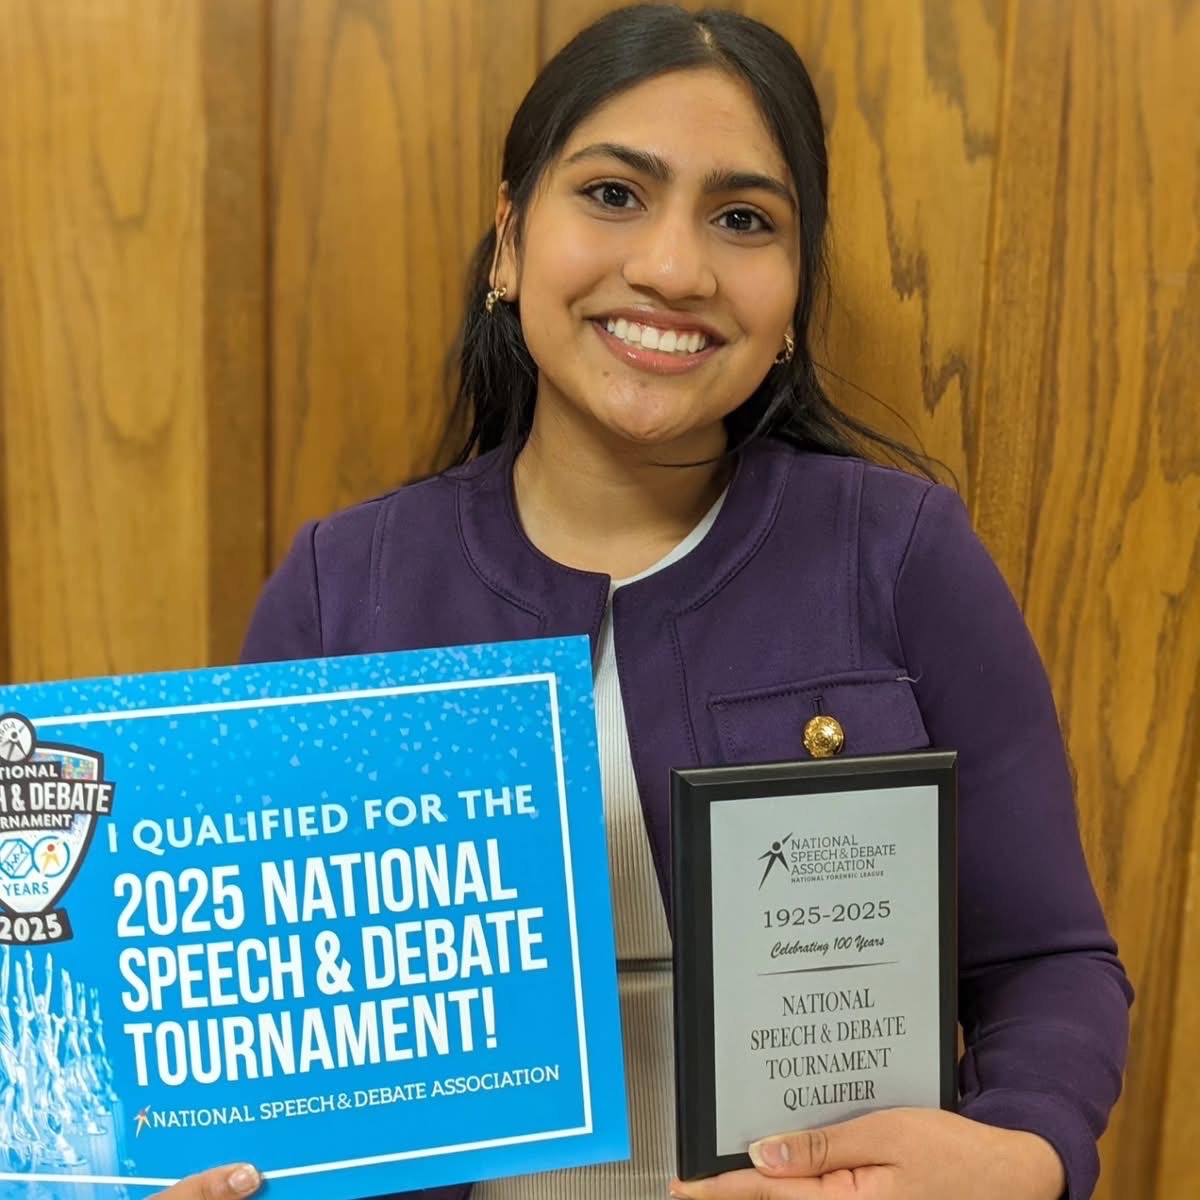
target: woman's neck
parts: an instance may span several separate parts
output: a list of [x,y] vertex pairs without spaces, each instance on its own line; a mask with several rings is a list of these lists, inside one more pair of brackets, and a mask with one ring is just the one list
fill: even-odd
[[[727,460],[715,461],[725,448],[724,429],[701,432],[685,446],[635,447],[599,438],[558,436],[535,419],[534,426],[514,465],[514,493],[518,516],[529,539],[544,555],[566,566],[623,579],[639,573],[660,560],[692,531],[724,490],[732,470]],[[671,463],[701,463],[694,466],[676,466]]]

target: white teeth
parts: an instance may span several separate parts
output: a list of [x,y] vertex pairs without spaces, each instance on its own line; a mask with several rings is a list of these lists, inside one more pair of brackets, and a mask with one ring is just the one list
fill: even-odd
[[608,332],[629,345],[683,355],[696,353],[708,345],[708,337],[697,331],[686,332],[668,329],[663,330],[653,326],[629,322],[625,318],[606,319],[605,326]]

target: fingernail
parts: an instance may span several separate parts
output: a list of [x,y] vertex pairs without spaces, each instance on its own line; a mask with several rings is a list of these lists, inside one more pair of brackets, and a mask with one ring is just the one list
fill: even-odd
[[753,1143],[748,1147],[748,1152],[755,1167],[778,1168],[786,1165],[790,1156],[789,1146],[786,1141],[763,1139]]
[[251,1195],[260,1185],[262,1178],[258,1170],[250,1164],[243,1164],[233,1169],[226,1182],[234,1195],[239,1197]]

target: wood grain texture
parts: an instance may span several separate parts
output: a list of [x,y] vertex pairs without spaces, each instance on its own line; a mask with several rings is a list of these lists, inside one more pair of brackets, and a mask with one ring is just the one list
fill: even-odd
[[[1198,410],[1200,303],[1200,161],[1196,132],[1200,125],[1200,10],[1193,4],[1079,2],[1073,7],[1062,121],[1063,152],[1055,187],[1048,339],[1027,530],[1028,563],[1024,605],[1050,665],[1077,775],[1086,845],[1122,951],[1139,991],[1126,1096],[1105,1149],[1104,1199],[1142,1194],[1157,1176],[1160,1197],[1200,1192],[1200,1171],[1195,1164],[1195,1085],[1200,1059],[1195,1023],[1177,1022],[1191,1001],[1181,987],[1197,976],[1179,948],[1196,944],[1186,906],[1190,839],[1194,837],[1200,719],[1200,425]],[[1039,5],[1017,5],[1017,25]]]
[[10,674],[19,680],[195,662],[204,655],[205,617],[202,380],[203,95],[198,65],[198,8],[184,1],[145,5],[66,0],[52,7],[29,0],[11,0],[0,8],[0,119],[2,126],[0,253],[4,273],[3,404],[9,575]]
[[496,5],[483,0],[447,4],[439,0],[294,0],[273,9],[272,213],[274,240],[273,303],[272,554],[278,560],[301,521],[380,492],[425,469],[446,412],[441,372],[461,311],[462,283],[468,256],[494,215],[500,148],[508,121],[534,73],[538,25],[533,0]]
[[204,179],[204,376],[206,439],[204,495],[207,507],[207,661],[214,664],[236,661],[251,612],[267,573],[267,458],[268,350],[266,190],[267,186],[266,87],[268,15],[267,0],[203,0],[201,49],[205,106],[206,157]]
[[992,287],[981,360],[983,428],[976,459],[980,516],[1002,556],[1050,670],[1075,772],[1085,844],[1105,907],[1138,992],[1126,1094],[1103,1146],[1105,1170],[1099,1198],[1149,1194],[1158,1175],[1161,1197],[1191,1194],[1178,1177],[1159,1176],[1161,1132],[1173,1130],[1189,1105],[1183,1086],[1170,1099],[1166,1080],[1180,1070],[1189,1092],[1199,1064],[1200,1044],[1184,1025],[1173,1029],[1186,910],[1183,905],[1197,784],[1197,725],[1200,714],[1200,427],[1196,419],[1197,331],[1200,326],[1200,252],[1196,128],[1200,126],[1200,95],[1194,65],[1200,45],[1200,12],[1183,6],[1079,0],[1048,23],[1046,5],[1020,0],[1010,6],[1010,55],[991,267]]
[[0,269],[5,532],[7,677],[50,678],[179,666],[232,658],[263,571],[262,206],[262,4],[233,0],[106,3],[13,1],[0,7]]
[[[1181,910],[1182,928],[1169,1034],[1168,1065],[1163,1110],[1162,1133],[1155,1196],[1163,1199],[1176,1195],[1195,1195],[1200,1188],[1200,1168],[1195,1151],[1200,1141],[1200,1107],[1196,1095],[1196,1073],[1200,1068],[1200,1006],[1195,1003],[1200,991],[1200,782],[1193,787],[1191,800],[1193,816],[1188,858],[1188,884]],[[1200,779],[1200,772],[1195,765],[1197,736],[1192,734],[1192,779]],[[1193,714],[1192,729],[1200,723],[1200,716]],[[1200,691],[1200,676],[1194,685]]]
[[1052,353],[1062,299],[1054,266],[1061,261],[1062,226],[1056,217],[1068,144],[1063,118],[1069,95],[1070,22],[1062,9],[1047,5],[1025,5],[1008,12],[986,283],[979,346],[973,368],[977,401],[973,418],[976,435],[968,449],[972,516],[1016,595],[1024,599],[1028,568],[1028,521],[1036,505],[1034,464],[1044,437],[1051,436],[1048,357]]
[[969,494],[969,450],[975,437],[973,374],[986,281],[989,208],[995,162],[996,121],[1003,56],[1003,22],[990,0],[916,4],[825,3],[796,6],[784,0],[747,0],[744,11],[784,32],[802,54],[823,103],[830,157],[830,309],[825,341],[817,341],[817,357],[832,370],[827,380],[831,396],[846,409],[889,434],[920,445],[950,468]]
[[[572,36],[606,13],[623,6],[611,0],[540,0],[541,43],[539,61],[542,65],[569,41]],[[652,3],[673,3],[678,6],[695,12],[707,7],[717,7],[737,10],[743,6],[736,0],[727,0],[717,3],[706,3],[702,0],[648,0]]]

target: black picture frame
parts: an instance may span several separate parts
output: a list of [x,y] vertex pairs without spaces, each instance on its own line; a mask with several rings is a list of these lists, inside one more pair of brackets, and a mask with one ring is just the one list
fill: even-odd
[[939,1074],[941,1107],[952,1110],[957,1100],[957,837],[956,752],[936,750],[847,758],[829,758],[745,766],[726,766],[672,771],[671,790],[673,941],[676,1077],[677,1159],[679,1178],[695,1179],[752,1166],[748,1153],[717,1154],[714,1030],[711,810],[714,804],[758,798],[929,785],[937,789],[938,944],[939,954]]

